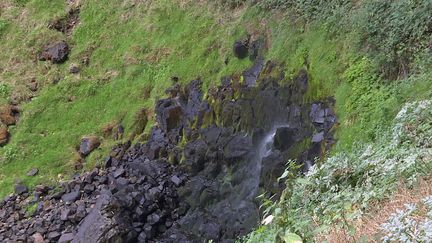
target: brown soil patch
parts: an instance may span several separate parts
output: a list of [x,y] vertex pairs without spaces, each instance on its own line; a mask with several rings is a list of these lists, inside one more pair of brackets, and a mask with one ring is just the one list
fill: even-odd
[[379,242],[383,232],[381,230],[381,225],[387,221],[392,214],[396,212],[396,210],[405,210],[405,204],[409,204],[411,203],[416,204],[420,203],[423,198],[432,195],[432,176],[419,179],[419,182],[412,189],[408,189],[407,186],[402,183],[398,192],[388,199],[384,201],[375,203],[371,205],[372,210],[368,211],[365,216],[355,222],[351,222],[356,230],[356,234],[351,237],[345,229],[333,229],[327,234],[316,237],[315,242],[321,242],[326,241],[331,243],[362,242],[362,240],[366,240],[368,242]]

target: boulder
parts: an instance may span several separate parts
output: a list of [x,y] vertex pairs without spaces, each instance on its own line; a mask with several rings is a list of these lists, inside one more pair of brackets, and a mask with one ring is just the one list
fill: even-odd
[[69,193],[62,195],[61,199],[65,202],[66,202],[70,203],[75,201],[79,198],[81,194],[80,195],[80,191],[76,190],[77,191],[73,191]]
[[19,195],[23,194],[27,192],[28,192],[28,188],[24,185],[20,183],[18,183],[17,185],[16,183],[14,190],[15,188],[15,193]]
[[50,61],[53,63],[59,64],[64,62],[67,60],[69,53],[69,48],[68,44],[64,41],[60,41],[55,43],[54,43],[45,47],[40,56],[40,60],[43,61]]
[[235,56],[240,59],[243,59],[247,57],[249,53],[249,41],[248,39],[246,40],[239,40],[234,43],[233,47],[233,51]]
[[183,116],[183,110],[181,106],[178,101],[178,100],[170,98],[169,99],[165,99],[161,100],[157,103],[156,109],[157,117],[158,121],[162,128],[164,132],[168,132],[177,127],[181,125]]
[[98,137],[94,136],[88,136],[90,137],[86,137],[82,138],[81,143],[79,147],[79,152],[81,155],[82,156],[87,156],[93,151],[100,146],[100,141]]

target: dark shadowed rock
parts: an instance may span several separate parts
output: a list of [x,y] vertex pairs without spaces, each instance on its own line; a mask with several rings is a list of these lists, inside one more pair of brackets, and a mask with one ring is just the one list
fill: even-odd
[[249,40],[239,40],[235,42],[233,46],[233,51],[235,56],[240,59],[243,59],[247,57],[249,53]]
[[42,53],[41,54],[40,60],[45,61],[50,61],[53,63],[58,63],[56,64],[63,63],[67,59],[69,52],[69,48],[68,44],[64,41],[60,41],[50,45],[44,49]]
[[92,136],[88,136],[90,137],[84,137],[81,141],[81,143],[79,147],[79,152],[82,156],[86,156],[88,155],[94,150],[100,146],[100,141],[98,137]]
[[224,149],[224,154],[225,158],[230,159],[240,158],[240,157],[244,156],[250,152],[252,148],[252,141],[250,137],[243,134],[238,134],[228,142]]

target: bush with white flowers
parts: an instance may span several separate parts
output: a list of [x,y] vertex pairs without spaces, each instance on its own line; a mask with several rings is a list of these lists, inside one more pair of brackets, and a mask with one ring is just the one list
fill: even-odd
[[383,242],[405,242],[409,243],[420,242],[432,242],[432,196],[423,199],[422,202],[427,208],[427,214],[423,217],[416,217],[418,212],[419,205],[413,204],[405,204],[405,210],[398,210],[393,214],[390,217],[381,227],[385,234],[385,235],[382,239]]
[[[272,226],[281,230],[287,230],[301,236],[305,239],[310,239],[316,234],[327,230],[330,225],[337,225],[347,228],[350,233],[354,228],[349,226],[350,221],[361,216],[372,200],[385,198],[395,192],[401,179],[405,180],[409,184],[415,182],[418,177],[432,173],[432,101],[426,100],[406,104],[395,118],[391,129],[386,131],[380,131],[378,140],[371,144],[356,145],[352,152],[338,153],[330,157],[323,162],[315,165],[305,177],[298,177],[292,180],[287,180],[287,187],[280,202],[274,206],[279,212],[275,217]],[[425,222],[428,227],[431,222]]]

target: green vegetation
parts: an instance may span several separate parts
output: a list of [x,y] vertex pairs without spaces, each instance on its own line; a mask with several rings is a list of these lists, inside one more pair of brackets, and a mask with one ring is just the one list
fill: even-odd
[[[10,129],[12,138],[8,145],[0,148],[0,197],[11,192],[16,179],[20,178],[29,186],[58,180],[74,171],[76,146],[83,135],[103,136],[102,128],[108,124],[119,122],[125,126],[127,135],[135,134],[143,109],[148,110],[148,128],[152,123],[154,101],[165,95],[164,90],[172,84],[171,77],[177,77],[184,83],[196,78],[202,78],[206,89],[217,84],[222,76],[239,73],[252,64],[248,59],[238,60],[232,55],[232,43],[248,33],[264,37],[266,44],[266,58],[285,64],[287,82],[302,69],[307,69],[310,77],[307,101],[334,96],[340,123],[336,131],[338,141],[328,158],[317,165],[308,177],[298,177],[294,170],[287,170],[287,189],[279,202],[268,204],[268,213],[275,217],[272,224],[260,227],[247,238],[253,242],[273,241],[276,236],[288,239],[294,232],[308,241],[332,227],[352,228],[349,223],[366,211],[371,203],[386,197],[393,192],[399,180],[415,181],[418,176],[431,174],[430,159],[423,159],[429,151],[425,144],[430,144],[430,112],[423,108],[416,111],[415,106],[430,108],[429,100],[432,95],[431,42],[432,25],[430,19],[432,5],[429,1],[379,0],[365,1],[259,0],[253,4],[244,0],[220,0],[225,6],[192,1],[115,1],[111,0],[91,1],[80,0],[80,22],[70,36],[47,27],[55,20],[66,18],[69,8],[64,0],[7,0],[0,2],[0,48],[7,51],[0,52],[0,104],[5,104],[12,99],[21,101],[22,114],[19,123]],[[67,40],[72,49],[68,62],[60,65],[37,61],[37,55],[45,45],[58,40]],[[102,147],[87,158],[87,170],[98,163],[116,141],[106,136],[102,142]],[[38,81],[39,89],[35,94],[26,87],[32,79]],[[27,171],[35,167],[40,169],[39,175],[31,178],[26,176]],[[78,65],[80,74],[70,74],[70,65]]]
[[[57,180],[59,174],[67,175],[73,170],[75,147],[82,136],[91,134],[102,135],[102,126],[112,122],[120,122],[126,127],[126,133],[132,133],[135,115],[141,108],[148,108],[150,117],[155,100],[165,95],[163,90],[172,85],[171,76],[178,76],[181,82],[187,82],[196,78],[202,78],[206,87],[218,83],[222,76],[238,72],[251,65],[249,60],[238,60],[231,55],[231,48],[233,41],[246,33],[238,24],[242,17],[234,18],[225,15],[216,9],[210,10],[189,4],[182,7],[169,1],[159,1],[152,3],[141,3],[134,7],[133,2],[93,1],[84,1],[81,7],[80,23],[70,38],[56,31],[48,29],[49,22],[67,14],[64,0],[47,1],[41,0],[33,0],[26,3],[8,1],[9,7],[1,16],[11,22],[10,27],[6,29],[0,48],[12,51],[0,53],[0,76],[5,86],[1,88],[2,94],[6,93],[8,85],[12,86],[11,94],[25,99],[32,94],[25,85],[34,77],[40,84],[41,90],[32,101],[22,106],[23,112],[18,126],[11,129],[12,139],[10,143],[1,149],[3,161],[0,167],[0,197],[12,191],[14,180],[21,178],[29,185]],[[34,62],[35,57],[42,47],[53,40],[67,39],[72,48],[69,60],[64,64],[58,66],[42,62]],[[88,159],[90,165],[95,164],[100,157],[107,154],[108,149],[115,143],[108,138],[103,143],[103,147],[91,155]],[[79,75],[73,75],[68,72],[70,64],[78,65],[82,69]],[[39,176],[30,178],[25,175],[27,171],[35,167],[40,168]],[[89,57],[89,66],[84,66],[81,61]],[[62,78],[57,85],[51,84],[55,78]],[[223,62],[228,58],[228,66]]]

